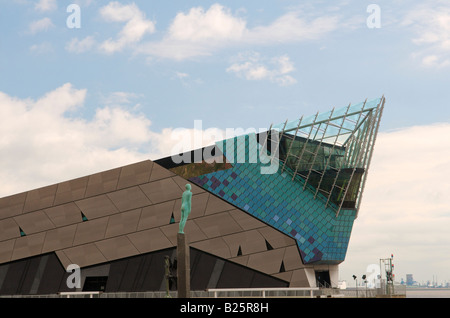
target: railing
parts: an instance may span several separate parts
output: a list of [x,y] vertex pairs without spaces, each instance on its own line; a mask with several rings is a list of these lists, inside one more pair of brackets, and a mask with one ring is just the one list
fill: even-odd
[[350,288],[340,290],[340,294],[344,295],[344,297],[361,298],[365,298],[388,297],[406,297],[406,285],[395,285],[393,289],[389,295],[386,291],[386,288],[364,288],[366,287]]
[[101,293],[100,291],[91,291],[87,292],[60,292],[59,295],[60,295],[67,298],[99,298]]
[[[322,298],[326,297],[363,298],[388,297],[406,297],[406,286],[396,285],[391,295],[386,295],[385,289],[381,288],[376,289],[361,287],[357,289],[353,288],[342,289],[334,288],[321,288],[317,287],[305,288],[236,288],[214,289],[191,291],[190,298],[237,298],[241,297],[252,298],[313,298],[318,297]],[[177,298],[177,291],[170,291],[168,295],[165,291],[127,292],[105,292],[94,291],[90,292],[62,292],[57,294],[37,295],[2,295],[0,298],[168,298],[166,297]]]
[[308,297],[312,298],[316,295],[320,295],[320,288],[316,287],[317,288],[240,288],[218,289],[208,289],[207,291],[213,293],[213,298],[224,297],[260,297],[264,298],[269,297]]
[[[229,289],[212,289],[195,291],[191,291],[190,297],[195,298],[212,298],[243,297],[252,298],[285,297],[310,298],[323,296],[320,288],[233,288]],[[166,292],[161,291],[147,292],[118,292],[108,293],[96,291],[90,292],[61,292],[57,294],[35,295],[2,295],[0,298],[168,298],[166,297],[177,298],[177,291],[170,291],[168,296]]]

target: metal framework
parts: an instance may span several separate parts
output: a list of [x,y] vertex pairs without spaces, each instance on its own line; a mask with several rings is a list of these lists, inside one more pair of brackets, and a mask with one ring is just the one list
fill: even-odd
[[333,208],[338,216],[341,209],[346,208],[356,209],[356,217],[360,207],[362,193],[365,185],[376,138],[385,101],[384,95],[383,97],[338,109],[304,118],[303,116],[298,120],[277,125],[272,125],[265,141],[273,134],[278,132],[276,151],[280,150],[279,156],[281,171],[291,174],[292,180],[296,179],[304,183],[303,189],[308,189],[314,193],[314,198],[323,200],[326,206]]

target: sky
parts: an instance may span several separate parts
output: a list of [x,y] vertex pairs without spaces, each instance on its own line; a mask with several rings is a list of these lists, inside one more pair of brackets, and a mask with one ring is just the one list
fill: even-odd
[[263,1],[163,1],[29,0],[0,0],[0,188],[2,197],[148,159],[152,160],[171,155],[179,143],[177,132],[202,132],[206,145],[229,129],[268,129],[271,124],[276,124],[385,95],[386,103],[359,214],[354,224],[346,259],[340,266],[340,279],[354,285],[352,276],[373,275],[373,265],[394,254],[394,273],[397,281],[411,273],[418,283],[434,279],[450,282],[450,73],[450,2],[437,0],[423,1],[413,0]]

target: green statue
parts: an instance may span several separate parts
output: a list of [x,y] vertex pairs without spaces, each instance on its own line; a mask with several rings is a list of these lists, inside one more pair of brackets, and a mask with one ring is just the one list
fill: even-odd
[[191,211],[191,201],[192,197],[191,186],[190,184],[186,184],[186,189],[183,193],[182,195],[181,214],[181,218],[179,226],[179,233],[183,233],[184,235],[184,228],[188,217]]

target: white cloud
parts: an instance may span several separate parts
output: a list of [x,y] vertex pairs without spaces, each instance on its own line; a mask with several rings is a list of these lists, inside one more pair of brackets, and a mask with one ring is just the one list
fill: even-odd
[[56,10],[57,8],[57,0],[39,0],[35,5],[35,9],[38,11],[44,12]]
[[74,116],[76,110],[83,106],[86,97],[87,91],[83,89],[76,89],[68,83],[48,93],[36,100],[14,98],[0,91],[0,146],[3,154],[0,159],[2,166],[0,176],[3,181],[0,187],[0,192],[4,195],[27,190],[36,187],[91,173],[97,170],[101,171],[114,166],[134,162],[146,157],[133,149],[141,146],[150,141],[149,120],[119,107],[105,107],[97,109],[95,116],[90,121]]
[[287,43],[318,39],[338,28],[339,19],[335,16],[327,16],[309,19],[302,16],[300,12],[290,12],[280,17],[270,24],[265,26],[259,26],[252,28],[247,28],[247,23],[244,19],[233,14],[231,10],[219,4],[213,4],[207,11],[201,7],[191,8],[188,13],[177,13],[164,38],[160,41],[155,41],[144,43],[138,48],[138,52],[152,56],[181,60],[194,57],[211,55],[216,51],[225,47],[234,46],[259,45],[271,45],[282,42]]
[[49,28],[54,27],[54,25],[51,20],[50,18],[46,17],[45,18],[32,22],[29,26],[29,31],[32,35],[33,34],[43,31],[47,31]]
[[[392,252],[395,258],[395,270],[398,281],[408,273],[413,273],[416,280],[420,281],[428,278],[433,274],[447,275],[450,267],[450,206],[448,202],[450,187],[450,124],[444,123],[425,126],[411,127],[392,132],[382,133],[378,135],[359,214],[354,224],[347,257],[341,268],[341,275],[351,279],[352,274],[363,274],[369,264],[378,264],[379,258],[388,258]],[[442,260],[440,265],[433,264],[431,260]]]
[[[232,46],[269,45],[280,43],[293,43],[301,41],[316,40],[337,29],[340,23],[338,16],[307,17],[300,11],[290,12],[278,18],[270,24],[248,28],[246,20],[231,12],[229,8],[219,4],[213,4],[207,9],[200,7],[194,7],[186,12],[179,12],[175,17],[160,40],[143,41],[145,35],[155,33],[155,25],[153,21],[146,19],[145,14],[135,3],[124,5],[116,1],[108,4],[100,9],[100,15],[105,21],[113,23],[126,23],[116,37],[105,40],[99,44],[100,51],[111,54],[122,50],[126,47],[132,48],[134,53],[138,53],[153,57],[180,60],[197,57],[208,56],[219,50]],[[72,39],[67,48],[77,51],[84,51],[75,49],[81,44],[77,39]]]
[[82,53],[86,52],[90,50],[96,45],[96,40],[95,42],[94,36],[86,36],[86,37],[80,40],[78,38],[74,38],[66,44],[65,49],[70,52],[75,53]]
[[35,54],[47,54],[55,51],[52,44],[48,42],[44,42],[39,44],[34,44],[30,46],[30,52],[34,53]]
[[245,40],[251,43],[263,44],[274,43],[289,43],[308,40],[314,40],[319,38],[338,28],[339,20],[337,16],[326,16],[315,18],[309,21],[301,17],[299,12],[290,12],[275,20],[274,22],[267,26],[259,26],[249,30]]
[[[111,107],[118,107],[127,106],[127,107],[133,104],[136,99],[140,97],[138,94],[133,93],[129,92],[117,91],[118,92],[113,92],[105,96],[103,94],[100,99],[102,105],[108,106]],[[138,108],[139,104],[137,104],[132,108]]]
[[139,42],[145,34],[151,34],[156,30],[153,22],[145,18],[145,14],[133,3],[128,5],[123,5],[118,2],[111,2],[100,9],[100,14],[105,21],[112,22],[126,22],[125,26],[122,29],[117,36],[117,40],[111,38],[105,41],[100,44],[100,49],[106,53],[113,53],[121,50],[125,47]]
[[429,67],[433,67],[440,68],[445,67],[450,65],[450,59],[447,59],[444,57],[433,54],[429,55],[427,55],[422,58],[422,60],[421,60],[423,65]]
[[[159,132],[155,132],[150,129],[151,121],[132,107],[133,101],[139,97],[133,93],[123,92],[113,92],[100,101],[104,104],[96,109],[94,117],[88,119],[77,116],[77,111],[84,106],[87,93],[87,89],[75,89],[72,84],[68,83],[49,92],[37,99],[19,99],[0,91],[0,148],[2,152],[0,159],[0,180],[0,197],[71,179],[147,159],[156,159],[173,154],[173,151],[181,146],[186,150],[191,149],[194,132],[198,134],[198,129],[180,129],[166,128]],[[205,135],[199,146],[211,143],[211,133]],[[184,138],[180,142],[180,135]]]
[[405,16],[402,22],[402,25],[411,29],[416,35],[411,41],[418,46],[418,50],[413,56],[419,58],[424,66],[440,68],[450,66],[450,8],[447,3],[438,0],[424,3],[417,6],[410,10]]
[[283,86],[294,84],[296,81],[289,73],[293,72],[295,69],[289,57],[285,55],[276,57],[269,59],[261,57],[259,53],[254,52],[239,54],[237,61],[227,68],[227,72],[233,73],[242,78],[249,80],[268,80]]
[[181,80],[189,77],[189,74],[181,72],[176,72],[176,74],[175,74],[178,79],[182,79]]
[[206,11],[201,7],[191,8],[187,14],[182,12],[178,13],[169,27],[164,39],[158,42],[153,41],[145,43],[138,48],[138,52],[159,57],[181,60],[192,57],[210,55],[213,50],[222,47],[227,44],[234,43],[243,37],[244,33],[247,31],[245,21],[232,15],[230,10],[218,4],[214,4]]
[[74,38],[68,42],[67,43],[65,49],[70,52],[75,53],[83,53],[89,51],[95,46],[96,42],[93,36],[87,36],[83,39],[79,40],[78,38]]
[[178,13],[170,27],[168,33],[171,39],[179,41],[199,42],[210,41],[220,41],[235,40],[241,38],[246,31],[246,22],[238,17],[234,17],[231,13],[230,10],[218,4],[214,4],[206,11],[201,7],[191,8],[188,14],[182,13]]

